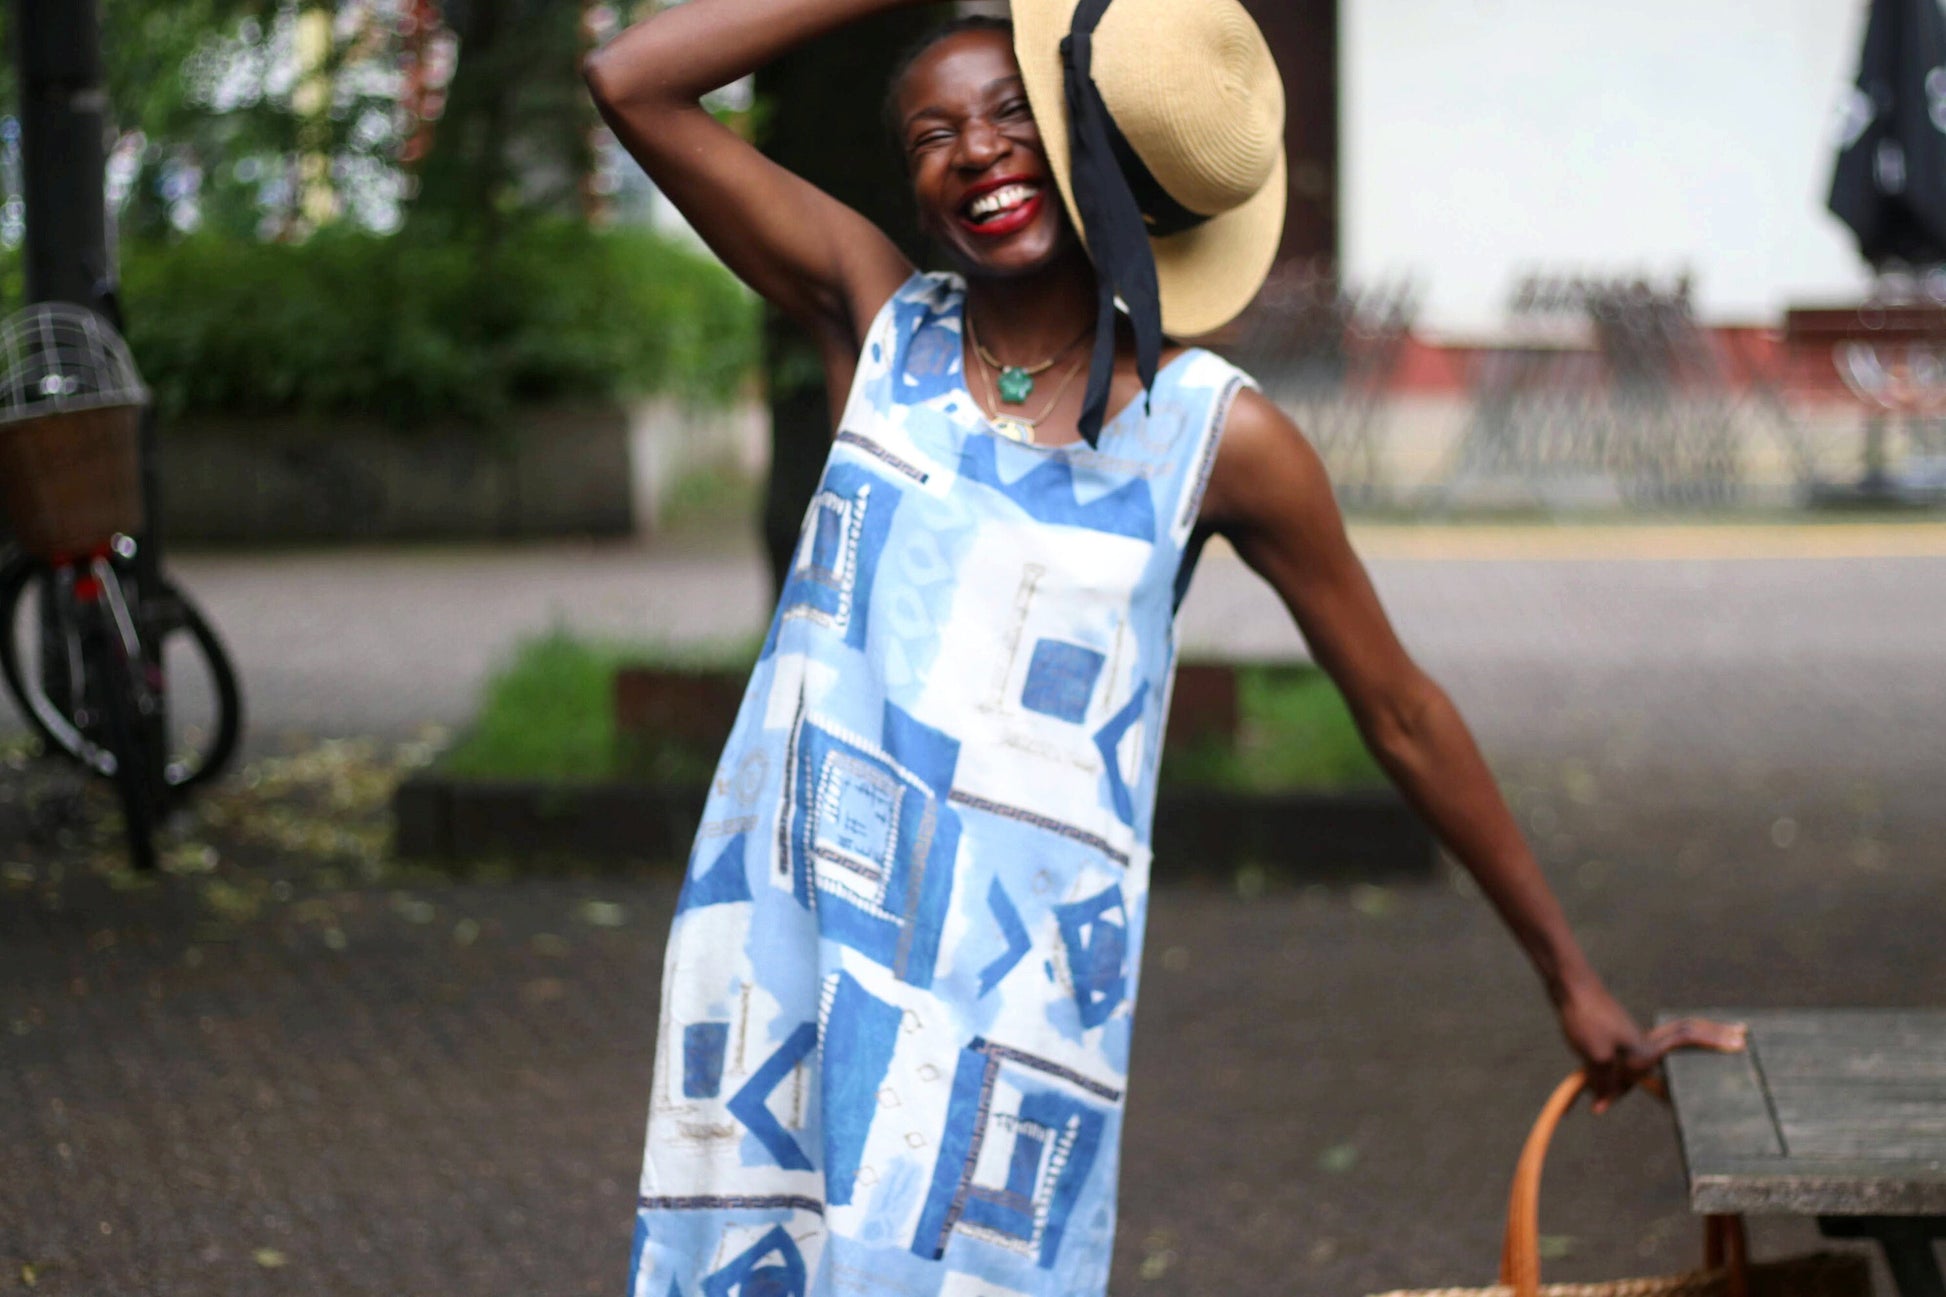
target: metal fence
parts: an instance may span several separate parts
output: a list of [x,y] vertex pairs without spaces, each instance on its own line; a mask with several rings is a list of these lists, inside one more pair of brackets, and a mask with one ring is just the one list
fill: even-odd
[[1734,501],[1741,479],[1735,400],[1713,341],[1694,321],[1687,277],[1662,286],[1643,279],[1531,276],[1517,284],[1510,307],[1513,335],[1504,345],[1480,354],[1472,384],[1470,413],[1437,492],[1442,500],[1462,503],[1471,495],[1525,494],[1539,504],[1616,503],[1635,506],[1723,505]]
[[1289,263],[1274,273],[1225,350],[1261,383],[1264,393],[1294,418],[1320,452],[1341,495],[1351,503],[1386,503],[1394,493],[1387,465],[1388,391],[1399,357],[1416,316],[1419,296],[1415,283],[1405,277],[1357,285],[1346,283],[1329,263]]
[[1345,503],[1358,506],[1451,509],[1490,507],[1717,509],[1751,502],[1750,455],[1758,451],[1785,476],[1777,491],[1800,494],[1822,474],[1819,455],[1775,377],[1725,354],[1723,341],[1695,321],[1689,279],[1568,273],[1528,275],[1511,292],[1505,327],[1469,354],[1463,397],[1447,426],[1420,438],[1437,447],[1425,472],[1402,475],[1393,447],[1398,419],[1394,382],[1420,302],[1418,287],[1405,277],[1352,284],[1326,263],[1281,269],[1236,332],[1228,351],[1300,425],[1320,451]]

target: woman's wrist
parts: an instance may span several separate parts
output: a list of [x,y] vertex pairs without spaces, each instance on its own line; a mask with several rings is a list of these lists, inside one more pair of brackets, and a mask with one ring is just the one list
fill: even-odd
[[1558,1007],[1587,992],[1602,987],[1602,981],[1571,936],[1555,943],[1545,957],[1535,960],[1550,999]]

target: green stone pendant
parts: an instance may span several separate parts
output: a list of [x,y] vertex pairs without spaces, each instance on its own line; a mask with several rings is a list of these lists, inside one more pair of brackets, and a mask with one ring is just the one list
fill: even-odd
[[997,385],[998,394],[1003,402],[1016,405],[1024,403],[1032,392],[1034,385],[1033,379],[1024,368],[1016,366],[1006,366],[1001,370]]

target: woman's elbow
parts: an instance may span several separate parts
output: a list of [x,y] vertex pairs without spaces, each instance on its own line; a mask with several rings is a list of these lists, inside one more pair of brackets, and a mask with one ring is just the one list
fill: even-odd
[[662,43],[646,32],[632,29],[610,43],[587,54],[581,62],[582,77],[595,104],[605,111],[625,109],[633,113],[649,109],[666,99],[673,101],[669,72],[670,62]]
[[583,58],[581,64],[581,75],[591,97],[599,107],[612,107],[616,100],[617,91],[612,57],[606,48],[592,51]]

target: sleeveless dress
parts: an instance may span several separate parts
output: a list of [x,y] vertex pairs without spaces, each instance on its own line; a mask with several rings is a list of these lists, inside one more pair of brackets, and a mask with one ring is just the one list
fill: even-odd
[[631,1277],[633,1297],[1099,1297],[1109,1277],[1124,1091],[1147,901],[1155,780],[1175,661],[1174,615],[1195,556],[1185,556],[1229,401],[1246,378],[1212,353],[1188,350],[1160,370],[1146,414],[1139,398],[1104,427],[1098,448],[1024,446],[992,432],[962,375],[963,283],[954,275],[914,274],[870,327],[844,416],[776,612],[707,800],[669,940]]

